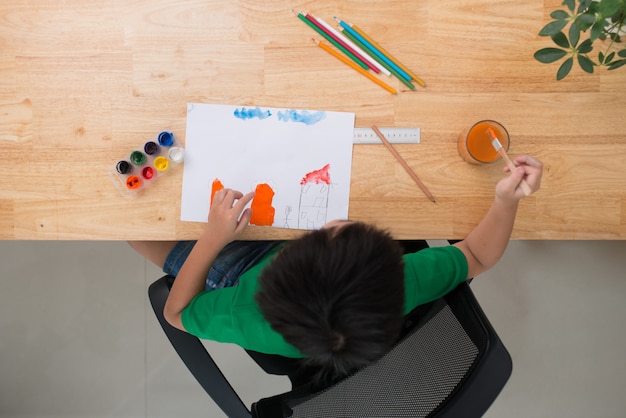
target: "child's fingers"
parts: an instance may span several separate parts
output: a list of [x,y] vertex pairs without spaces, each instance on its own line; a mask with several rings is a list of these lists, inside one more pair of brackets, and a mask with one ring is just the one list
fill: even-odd
[[252,215],[252,211],[249,207],[243,211],[243,212],[235,230],[235,234],[238,235],[243,232],[249,223]]
[[[525,155],[518,155],[513,159],[515,164],[519,167],[524,169],[525,175],[525,180],[533,192],[537,191],[540,186],[543,168],[543,163],[539,160],[531,156]],[[505,166],[505,172],[510,172],[509,168]]]
[[234,207],[238,212],[242,212],[247,205],[254,198],[255,194],[254,190],[253,192],[250,192],[245,195],[241,194],[238,198],[238,202],[236,203]]
[[225,188],[216,192],[213,199],[213,206],[219,206],[223,205],[229,208],[233,206],[235,201],[242,198],[243,194],[241,192],[234,190]]
[[542,162],[535,158],[531,156],[527,155],[519,155],[514,158],[515,163],[518,165],[526,165],[540,169],[542,168],[543,164]]
[[521,167],[517,167],[505,180],[505,182],[509,184],[507,186],[513,191],[515,191],[518,187],[522,181],[525,175],[525,169],[524,171]]

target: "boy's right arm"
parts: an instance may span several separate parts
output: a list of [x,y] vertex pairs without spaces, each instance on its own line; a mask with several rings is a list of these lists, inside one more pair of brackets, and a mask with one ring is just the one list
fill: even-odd
[[240,192],[228,189],[222,189],[215,194],[214,201],[208,216],[207,226],[182,266],[171,289],[164,308],[164,316],[168,323],[177,328],[185,331],[182,322],[182,312],[197,295],[204,290],[206,277],[214,260],[225,245],[234,240],[244,231],[251,217],[251,209],[244,209],[254,196],[254,192],[244,195]]
[[496,194],[493,204],[483,219],[469,234],[466,239],[455,244],[464,254],[468,263],[468,279],[474,277],[494,266],[504,253],[512,232],[519,202],[525,195],[519,186],[524,178],[533,192],[539,189],[542,175],[543,165],[539,160],[529,156],[518,156],[514,159],[518,167],[509,176],[499,181],[496,187]]

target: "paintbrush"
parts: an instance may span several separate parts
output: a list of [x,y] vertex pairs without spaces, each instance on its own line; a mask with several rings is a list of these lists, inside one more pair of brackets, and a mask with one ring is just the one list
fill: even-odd
[[[510,158],[502,145],[495,132],[490,126],[487,131],[492,140],[492,145],[494,148],[503,159],[507,165],[510,171],[512,172],[516,169],[516,165],[514,163]],[[525,180],[521,180],[520,186],[525,196],[529,196],[532,192],[531,188]]]

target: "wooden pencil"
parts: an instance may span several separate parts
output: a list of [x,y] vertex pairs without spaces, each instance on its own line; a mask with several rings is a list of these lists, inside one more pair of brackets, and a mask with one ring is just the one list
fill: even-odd
[[363,51],[359,51],[354,47],[357,45],[351,45],[346,41],[347,39],[343,38],[338,32],[322,19],[318,17],[308,13],[305,17],[310,20],[316,24],[328,35],[332,38],[343,47],[350,52],[364,63],[373,71],[378,74],[380,70],[371,60],[369,56],[364,56]]
[[372,52],[370,56],[374,59],[387,70],[397,78],[404,84],[412,90],[416,87],[410,82],[410,77],[408,74],[404,77],[392,66],[391,66],[389,61],[383,60],[380,55],[377,55],[375,51],[363,43],[346,29],[342,27],[342,34],[351,40],[356,44],[361,46],[362,49]]
[[301,13],[297,13],[296,16],[302,21],[314,30],[349,57],[357,64],[364,69],[370,68],[358,58],[351,53],[338,43],[321,29],[321,28],[317,26],[317,22],[314,22],[308,19]]
[[384,55],[391,61],[395,64],[405,72],[421,86],[425,88],[425,83],[411,71],[403,65],[388,52],[384,49],[366,34],[358,27],[355,25],[350,25],[351,28],[369,42]]
[[385,137],[375,125],[371,127],[383,143],[391,153],[402,166],[405,170],[411,177],[426,196],[434,203],[437,203],[434,197],[428,189],[422,182],[417,175],[395,149],[389,141]]
[[366,64],[370,64],[377,69],[372,71],[377,73],[382,73],[387,76],[390,76],[391,74],[387,69],[380,64],[360,47],[353,42],[353,41],[346,37],[338,30],[334,28],[329,24],[322,19],[316,16],[310,15],[321,25],[325,28],[331,33],[332,33],[334,38],[340,39],[344,46],[353,52],[357,56],[363,60]]
[[328,45],[321,41],[314,40],[313,38],[313,42],[317,44],[318,46],[357,71],[368,78],[375,83],[387,90],[393,94],[398,92],[392,87],[383,82],[376,77],[364,70],[360,67],[334,50]]

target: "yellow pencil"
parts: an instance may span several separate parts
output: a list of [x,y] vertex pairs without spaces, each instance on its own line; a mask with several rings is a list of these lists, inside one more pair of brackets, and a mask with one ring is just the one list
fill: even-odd
[[357,65],[334,50],[328,45],[323,42],[312,39],[316,44],[323,49],[357,71],[393,94],[397,94],[397,91],[393,88],[380,80],[371,74],[367,72]]
[[351,25],[351,28],[369,42],[373,46],[377,49],[390,60],[404,71],[414,79],[420,86],[425,87],[425,83],[411,71],[403,65],[389,53],[367,35],[359,28],[355,25]]

